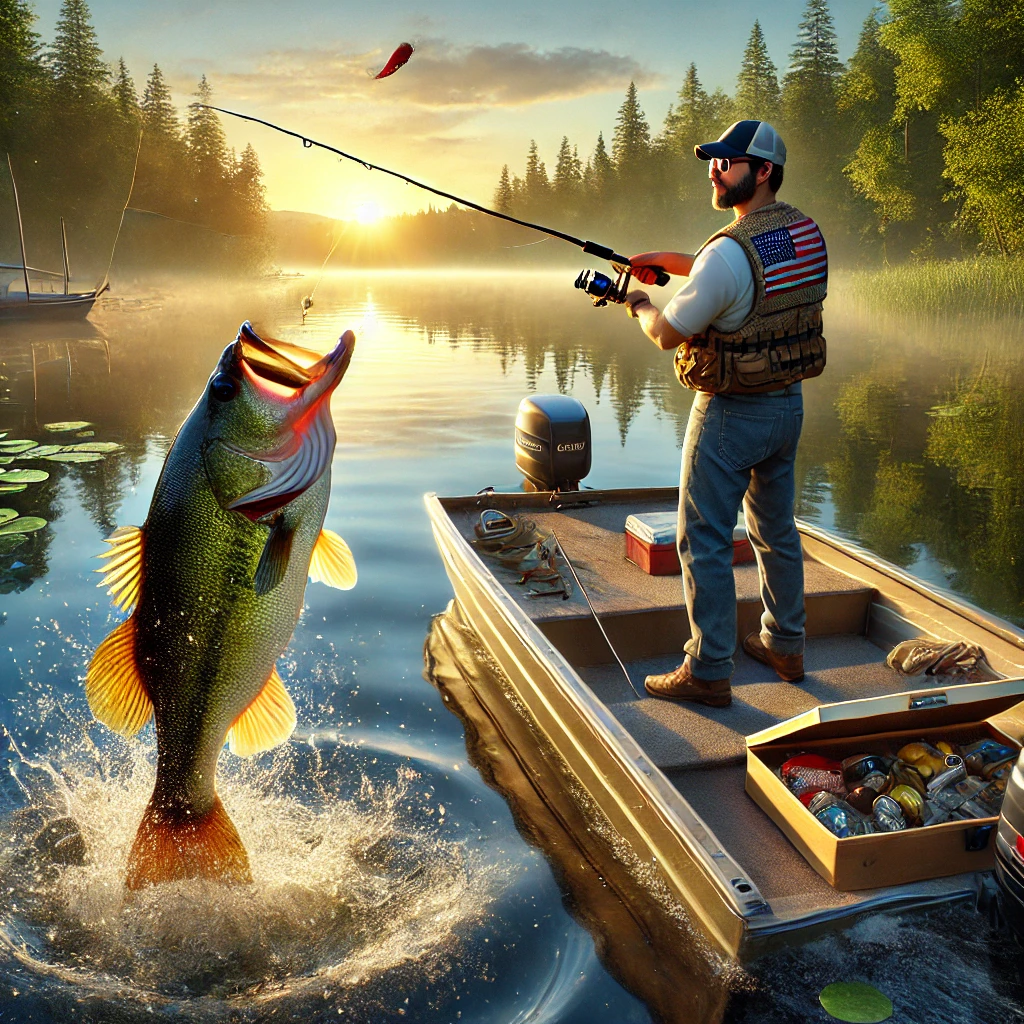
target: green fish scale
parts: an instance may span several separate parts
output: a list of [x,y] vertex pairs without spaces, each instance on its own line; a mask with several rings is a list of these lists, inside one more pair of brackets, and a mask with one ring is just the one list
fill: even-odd
[[[232,722],[258,695],[289,640],[300,615],[310,558],[325,516],[330,489],[329,469],[304,493],[280,510],[286,525],[295,531],[288,566],[282,582],[265,596],[256,593],[252,580],[271,528],[220,507],[201,456],[207,424],[201,401],[174,441],[157,486],[145,528],[143,579],[136,615],[138,665],[154,707],[158,745],[158,772],[155,797],[162,806],[200,813],[212,804],[217,760]],[[216,480],[217,493],[239,493],[245,482]]]

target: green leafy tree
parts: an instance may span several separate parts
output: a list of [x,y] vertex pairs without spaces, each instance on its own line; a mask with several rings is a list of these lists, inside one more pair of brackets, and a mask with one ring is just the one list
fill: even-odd
[[780,94],[776,68],[769,56],[764,36],[759,21],[755,21],[741,64],[734,103],[734,112],[737,119],[748,119],[765,120],[773,123],[778,119]]
[[984,100],[979,109],[958,118],[945,120],[940,128],[945,138],[945,175],[955,186],[955,195],[961,202],[959,217],[963,223],[978,230],[983,238],[1003,255],[1024,252],[1024,133],[1024,86],[1019,86],[1011,92],[999,90]]

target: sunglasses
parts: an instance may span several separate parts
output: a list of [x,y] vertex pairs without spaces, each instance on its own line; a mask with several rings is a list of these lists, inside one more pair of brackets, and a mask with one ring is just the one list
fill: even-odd
[[752,163],[754,158],[744,157],[740,158],[712,158],[709,162],[708,176],[711,177],[712,171],[717,171],[720,173],[727,173],[733,165],[743,163]]

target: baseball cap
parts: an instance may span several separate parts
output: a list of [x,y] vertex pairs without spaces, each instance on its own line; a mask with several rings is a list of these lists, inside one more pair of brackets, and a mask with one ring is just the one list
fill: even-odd
[[778,166],[784,166],[786,158],[786,148],[780,136],[773,126],[767,122],[755,120],[742,120],[734,123],[716,141],[695,146],[695,153],[698,158],[705,160],[724,157],[732,158],[751,156],[767,160]]

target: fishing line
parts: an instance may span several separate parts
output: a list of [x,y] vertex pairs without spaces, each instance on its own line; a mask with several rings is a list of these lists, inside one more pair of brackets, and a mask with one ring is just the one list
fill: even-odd
[[136,178],[140,152],[143,139],[143,130],[140,129],[139,139],[133,169],[132,177],[128,193],[122,211],[119,223],[103,280],[105,283],[108,279],[120,233],[124,222],[124,218],[130,202]]
[[[532,222],[523,220],[480,205],[464,198],[434,187],[400,172],[381,166],[332,146],[260,118],[207,104],[193,103],[190,107],[212,110],[247,121],[263,125],[300,141],[304,148],[320,148],[361,165],[368,170],[376,170],[478,212],[561,239],[581,248],[584,252],[626,267],[630,266],[630,258],[618,253],[611,248],[589,240],[584,240],[570,234]],[[659,277],[658,284],[667,284],[668,275],[661,271],[664,281]]]

